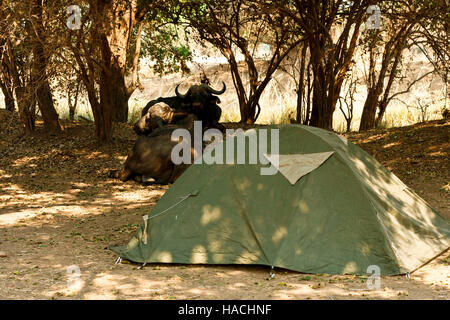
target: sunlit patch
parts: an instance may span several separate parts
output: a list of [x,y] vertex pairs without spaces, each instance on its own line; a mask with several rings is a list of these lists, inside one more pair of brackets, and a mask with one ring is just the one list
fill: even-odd
[[249,179],[246,179],[241,182],[236,184],[238,190],[240,191],[244,191],[248,188],[250,187],[251,183]]
[[297,202],[297,206],[300,210],[303,213],[307,213],[309,212],[309,208],[304,200],[301,200]]
[[338,134],[339,135],[337,135],[340,140],[347,146],[348,146],[348,142],[347,138],[343,136]]
[[358,270],[356,263],[352,261],[352,262],[347,263],[347,264],[342,271],[342,273],[356,273]]
[[0,225],[4,225],[6,226],[10,225],[14,225],[21,222],[25,222],[24,219],[30,219],[36,217],[37,214],[29,211],[24,211],[22,212],[17,212],[6,214],[1,214],[0,217]]
[[68,283],[67,294],[71,295],[79,293],[84,287],[85,285],[85,281],[81,279],[79,279],[75,281],[73,280],[68,280]]
[[243,252],[245,253],[241,253],[239,257],[236,259],[235,263],[240,264],[247,264],[255,262],[257,259],[256,255],[252,253],[248,252]]
[[213,254],[212,256],[214,263],[218,263],[219,264],[224,262],[224,256],[221,254]]
[[387,149],[388,148],[394,147],[392,146],[397,146],[401,144],[400,142],[394,142],[386,144],[381,148]]
[[39,160],[40,157],[36,156],[35,157],[31,157],[25,156],[25,157],[15,160],[12,164],[13,167],[22,166],[25,164],[29,165],[28,164],[28,162],[36,160]]
[[204,226],[210,223],[218,220],[221,216],[221,212],[220,208],[216,207],[212,207],[211,205],[205,205],[203,208],[203,213],[200,221],[203,226]]
[[92,159],[105,158],[105,156],[102,152],[98,151],[93,151],[95,152],[91,152],[91,153],[84,156],[85,159]]
[[189,289],[188,292],[194,294],[202,294],[203,292],[203,290],[195,289]]
[[198,245],[193,248],[191,258],[191,263],[207,263],[207,255],[206,250],[202,245]]
[[366,243],[360,245],[360,250],[363,255],[368,256],[370,252],[370,246]]
[[223,250],[222,249],[222,245],[221,241],[215,240],[209,240],[208,243],[208,247],[210,251],[215,251],[215,252]]
[[277,229],[272,237],[272,241],[276,244],[277,244],[287,235],[287,231],[288,232],[286,227],[281,227]]
[[172,261],[172,254],[170,252],[164,251],[160,253],[159,253],[156,258],[159,261],[165,263],[171,263]]

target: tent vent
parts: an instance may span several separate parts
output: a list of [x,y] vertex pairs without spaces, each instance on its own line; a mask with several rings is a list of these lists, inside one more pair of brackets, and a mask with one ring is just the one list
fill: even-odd
[[326,161],[334,152],[332,151],[330,152],[313,153],[303,154],[281,155],[273,154],[269,155],[264,153],[264,155],[271,164],[278,169],[279,172],[294,186],[300,178],[316,169]]

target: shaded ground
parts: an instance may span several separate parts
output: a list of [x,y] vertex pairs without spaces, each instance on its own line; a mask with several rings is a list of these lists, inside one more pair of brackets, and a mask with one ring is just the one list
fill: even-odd
[[[134,298],[157,299],[428,299],[450,299],[450,253],[448,252],[411,275],[410,280],[404,276],[382,277],[380,290],[367,290],[367,277],[349,276],[311,275],[276,270],[275,278],[268,280],[269,269],[265,267],[233,266],[153,265],[137,271],[137,265],[125,263],[115,265],[116,255],[105,248],[110,245],[127,243],[145,215],[167,190],[167,186],[144,187],[134,182],[121,183],[106,176],[108,169],[120,167],[136,138],[128,125],[117,126],[115,145],[98,147],[94,138],[94,126],[89,123],[64,123],[65,131],[62,137],[48,137],[39,122],[36,135],[24,137],[9,113],[0,109],[0,249],[8,255],[0,260],[0,299],[127,299]],[[350,139],[373,155],[446,217],[450,218],[449,178],[450,122],[441,121],[400,128],[347,135]],[[67,273],[70,266],[78,266],[81,275]]]

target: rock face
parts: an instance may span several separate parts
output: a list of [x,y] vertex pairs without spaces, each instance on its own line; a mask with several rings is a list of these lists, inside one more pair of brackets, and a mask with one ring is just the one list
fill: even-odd
[[6,258],[7,256],[6,252],[2,251],[0,251],[0,258]]

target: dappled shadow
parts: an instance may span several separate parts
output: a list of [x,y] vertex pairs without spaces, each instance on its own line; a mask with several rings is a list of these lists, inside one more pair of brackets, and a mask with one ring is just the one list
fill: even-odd
[[[269,265],[306,272],[323,273],[349,273],[364,274],[370,265],[380,266],[382,274],[399,274],[410,272],[448,247],[450,230],[447,222],[410,191],[400,181],[365,152],[351,144],[347,145],[335,135],[323,130],[285,126],[281,130],[280,154],[290,154],[335,151],[334,155],[319,168],[306,176],[292,187],[280,173],[273,176],[261,176],[258,165],[195,165],[190,167],[152,211],[153,220],[141,227],[126,249],[117,249],[124,258],[138,262],[195,263],[221,264],[226,263]],[[194,191],[198,193],[180,205],[176,204]]]
[[7,188],[16,186],[22,190],[33,192],[63,192],[76,189],[78,184],[91,185],[98,180],[98,175],[104,175],[109,166],[117,167],[121,165],[136,138],[129,127],[125,125],[117,125],[115,132],[115,143],[111,145],[100,145],[96,142],[94,125],[88,123],[77,123],[63,122],[65,126],[64,134],[57,136],[49,136],[40,125],[34,135],[23,135],[19,126],[14,127],[9,134],[5,135],[0,143],[1,150],[0,165],[0,184],[5,185],[1,192],[5,195],[15,194],[14,188]]
[[0,223],[10,219],[9,216],[26,217],[27,215],[63,211],[65,207],[77,207],[79,212],[91,210],[93,206],[102,207],[103,210],[131,206],[135,203],[143,207],[143,197],[134,191],[145,192],[147,200],[153,203],[163,194],[159,191],[166,190],[169,186],[144,186],[132,181],[124,183],[118,180],[111,179],[107,175],[108,171],[122,166],[128,152],[132,147],[136,137],[128,125],[116,125],[115,133],[116,139],[112,145],[99,146],[96,141],[94,133],[94,127],[91,123],[62,122],[65,127],[64,133],[60,136],[48,136],[38,122],[38,131],[34,135],[23,136],[19,126],[11,128],[0,143],[1,150],[0,159]]
[[450,151],[450,120],[440,120],[399,128],[383,129],[357,133],[351,133],[346,135],[349,139],[378,160],[382,164],[396,175],[407,185],[444,216],[450,219],[450,202],[448,182],[450,181],[450,164],[448,160]]
[[[270,279],[269,274],[270,268],[262,266],[222,265],[149,264],[141,270],[137,269],[138,265],[125,263],[114,264],[116,256],[106,248],[109,244],[125,242],[136,229],[142,218],[140,213],[131,208],[126,210],[108,210],[101,213],[87,213],[83,215],[68,216],[59,214],[51,214],[30,219],[27,223],[18,223],[11,227],[0,226],[0,248],[8,252],[8,257],[0,260],[0,298],[5,299],[449,299],[448,264],[450,258],[449,253],[413,274],[410,280],[403,276],[382,277],[380,289],[368,290],[366,283],[368,277],[352,276],[308,275],[276,268],[274,278]],[[80,286],[75,288],[69,287],[67,268],[74,265],[80,268]]]
[[[268,280],[269,268],[265,266],[184,265],[152,264],[138,271],[137,265],[125,263],[114,265],[117,256],[106,248],[111,245],[126,243],[141,225],[142,217],[147,214],[168,188],[159,186],[146,187],[131,181],[126,183],[108,178],[105,173],[110,169],[121,167],[127,153],[136,138],[127,126],[117,128],[117,140],[113,146],[96,146],[93,125],[73,125],[69,124],[63,137],[47,137],[40,127],[36,135],[22,138],[20,132],[9,134],[0,143],[1,152],[0,167],[0,251],[5,251],[8,257],[0,259],[0,282],[5,284],[0,289],[0,298],[43,299],[53,298],[60,299],[79,298],[86,299],[102,298],[113,299],[134,298],[167,299],[179,298],[196,299],[243,299],[372,298],[412,299],[419,298],[448,299],[448,278],[441,276],[432,281],[427,278],[426,271],[438,268],[448,271],[448,254],[445,261],[440,259],[414,273],[411,280],[401,277],[383,277],[382,288],[377,291],[365,291],[364,277],[311,275],[309,279],[300,273],[277,269],[275,279]],[[82,287],[77,291],[68,290],[66,270],[69,265],[79,265],[81,272]],[[289,221],[284,221],[271,234],[269,241],[276,241],[284,236],[283,226],[290,233]],[[213,221],[217,213],[212,201],[209,207],[205,207],[203,222]],[[245,186],[245,181],[238,181],[236,188]],[[304,204],[298,201],[297,205],[305,209]],[[206,260],[212,261],[214,257],[210,256]],[[261,223],[268,222],[261,218]]]

